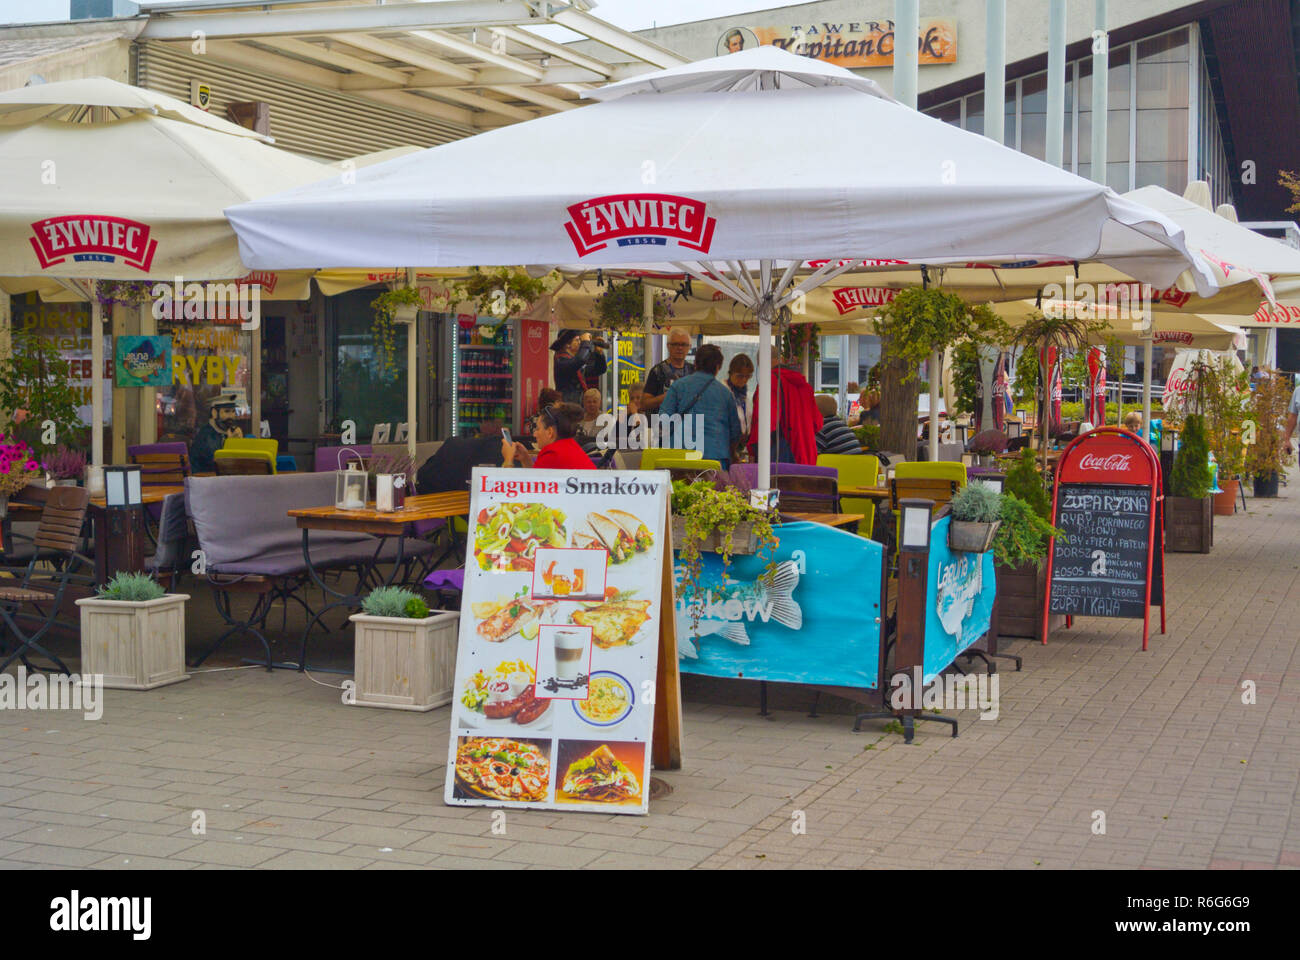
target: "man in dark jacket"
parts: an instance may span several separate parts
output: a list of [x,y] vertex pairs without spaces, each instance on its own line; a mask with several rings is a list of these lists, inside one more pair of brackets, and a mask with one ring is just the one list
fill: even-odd
[[555,354],[553,364],[555,388],[560,391],[565,402],[581,404],[582,394],[606,371],[608,364],[601,345],[594,343],[590,333],[580,333],[576,330],[563,330],[550,348]]
[[838,454],[862,454],[860,441],[841,417],[837,415],[838,406],[835,397],[827,394],[816,394],[815,401],[823,417],[823,424],[816,434],[817,453]]

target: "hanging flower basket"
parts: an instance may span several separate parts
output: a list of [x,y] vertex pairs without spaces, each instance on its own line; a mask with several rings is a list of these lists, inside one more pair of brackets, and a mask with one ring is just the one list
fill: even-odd
[[[619,332],[641,332],[644,328],[644,296],[642,282],[629,281],[624,283],[610,283],[603,293],[596,297],[593,304],[595,314],[603,328]],[[667,292],[659,291],[652,294],[653,325],[657,328],[673,317],[672,298]]]

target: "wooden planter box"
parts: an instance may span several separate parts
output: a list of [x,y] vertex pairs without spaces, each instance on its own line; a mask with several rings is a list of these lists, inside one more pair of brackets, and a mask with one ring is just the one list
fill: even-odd
[[1166,497],[1164,506],[1165,528],[1165,552],[1209,553],[1213,544],[1213,497],[1196,498]]
[[190,679],[185,672],[185,603],[190,596],[182,594],[168,594],[156,600],[137,602],[108,600],[97,597],[82,598],[74,601],[80,610],[81,656],[81,672],[83,676],[102,675],[104,688],[145,690]]
[[[736,555],[751,555],[758,552],[758,538],[752,523],[745,522],[737,525],[731,535],[731,554]],[[672,533],[674,549],[680,550],[686,539],[685,519],[675,515],[672,518]],[[701,550],[707,552],[718,552],[718,546],[720,542],[719,533],[714,530],[701,546]]]
[[[1042,615],[1046,596],[1046,561],[1012,567],[996,564],[999,639],[1022,638],[1043,641]],[[1048,627],[1049,633],[1065,625],[1065,616],[1059,614],[1051,616]]]
[[422,619],[379,617],[357,612],[349,618],[355,625],[355,705],[419,711],[428,711],[451,702],[454,691],[454,675],[460,614],[453,612],[438,612]]

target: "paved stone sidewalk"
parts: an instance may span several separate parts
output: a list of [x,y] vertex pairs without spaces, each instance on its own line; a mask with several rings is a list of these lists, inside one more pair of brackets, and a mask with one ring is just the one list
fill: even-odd
[[[195,673],[194,680],[150,693],[107,691],[103,719],[91,723],[72,713],[0,711],[0,866],[15,869],[74,866],[107,868],[684,867],[1116,867],[1267,868],[1300,866],[1300,739],[1291,732],[1300,727],[1300,492],[1276,501],[1250,501],[1250,513],[1218,520],[1213,554],[1169,556],[1170,632],[1140,652],[1140,622],[1090,619],[1054,636],[1049,645],[1019,644],[1026,669],[1000,674],[1000,714],[994,721],[964,711],[958,740],[937,724],[922,724],[912,747],[875,720],[859,735],[844,714],[806,717],[808,699],[799,693],[769,719],[758,717],[752,686],[687,683],[685,770],[655,774],[673,788],[644,818],[510,811],[504,836],[493,836],[491,812],[442,805],[449,710],[421,714],[343,707],[335,675],[245,669]],[[1256,704],[1241,703],[1245,680],[1256,683]],[[196,810],[206,816],[206,835],[190,830]],[[1100,811],[1106,834],[1092,833]]]

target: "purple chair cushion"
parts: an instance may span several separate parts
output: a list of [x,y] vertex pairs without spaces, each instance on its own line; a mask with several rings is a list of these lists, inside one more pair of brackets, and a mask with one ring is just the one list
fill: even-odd
[[[368,444],[355,444],[344,447],[320,447],[315,450],[314,457],[314,472],[336,471],[341,468],[345,469],[349,460],[355,459],[350,452],[354,451],[359,457],[368,458],[372,456],[372,446]],[[339,455],[341,451],[350,451],[340,459]]]
[[[784,462],[772,462],[771,467],[772,478],[782,475],[791,476],[826,476],[838,479],[837,468]],[[756,463],[743,463],[733,465],[729,471],[734,485],[746,490],[754,489],[757,484],[758,467]]]
[[427,576],[424,582],[426,586],[432,589],[453,589],[463,592],[465,570],[461,568],[454,568],[434,571]]
[[[209,569],[218,574],[250,574],[274,577],[295,575],[306,572],[307,567],[300,548],[295,551],[264,555],[232,562],[213,564]],[[337,543],[316,547],[314,532],[311,549],[312,565],[318,570],[349,566],[370,561],[374,555],[377,543],[375,538],[349,544]],[[434,545],[408,539],[405,544],[404,559],[416,556],[424,556],[435,550]],[[397,543],[391,539],[384,543],[379,558],[381,562],[392,562],[396,559]]]

